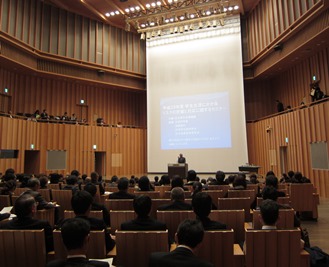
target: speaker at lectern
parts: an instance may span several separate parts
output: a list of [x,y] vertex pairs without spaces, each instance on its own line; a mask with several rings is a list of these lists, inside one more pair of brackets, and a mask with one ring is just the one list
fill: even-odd
[[174,175],[178,175],[182,178],[185,179],[187,176],[188,168],[188,164],[184,163],[169,163],[168,166],[168,175],[171,180]]

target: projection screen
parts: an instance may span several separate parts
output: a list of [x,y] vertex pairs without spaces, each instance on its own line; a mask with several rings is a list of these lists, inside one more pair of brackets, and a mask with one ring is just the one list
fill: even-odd
[[176,163],[178,155],[182,152],[190,169],[194,169],[199,173],[207,173],[222,170],[226,172],[238,172],[238,166],[248,162],[246,134],[241,45],[240,24],[239,16],[225,20],[225,26],[185,32],[181,34],[171,35],[147,40],[147,100],[148,156],[148,173],[160,173],[167,172],[167,163]]

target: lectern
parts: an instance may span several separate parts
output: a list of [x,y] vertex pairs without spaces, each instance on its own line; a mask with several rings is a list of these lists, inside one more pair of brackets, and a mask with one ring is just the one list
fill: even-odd
[[239,166],[239,171],[246,172],[254,173],[258,173],[258,171],[260,167],[261,166],[247,165],[242,165],[244,166]]
[[168,164],[168,175],[171,180],[174,175],[178,175],[182,178],[185,179],[187,176],[188,168],[188,164],[184,163],[172,163]]

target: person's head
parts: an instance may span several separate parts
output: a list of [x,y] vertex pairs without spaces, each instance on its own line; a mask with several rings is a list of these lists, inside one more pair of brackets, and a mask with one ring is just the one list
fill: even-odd
[[236,175],[229,175],[227,179],[228,184],[233,184],[233,183],[235,179]]
[[92,183],[94,183],[98,182],[98,180],[99,174],[96,172],[92,172],[90,176],[91,178]]
[[79,177],[80,174],[78,170],[72,170],[71,173],[71,175],[76,175],[74,176]]
[[247,185],[246,180],[246,178],[241,175],[237,175],[234,179],[233,183],[233,187],[239,189],[246,189]]
[[184,182],[182,178],[178,175],[174,175],[172,179],[171,184],[172,188],[178,187],[182,187],[183,189],[184,185]]
[[55,173],[51,173],[53,174],[50,174],[50,182],[51,184],[55,184],[59,183],[60,179],[61,178],[59,174]]
[[72,197],[71,202],[72,208],[75,214],[78,215],[84,215],[88,216],[90,211],[91,205],[93,201],[93,198],[89,192],[82,190],[84,191],[77,191]]
[[84,182],[86,181],[87,175],[88,174],[82,174],[82,176],[81,177]]
[[73,175],[69,175],[66,179],[67,186],[68,185],[74,185],[76,184],[78,180],[77,176]]
[[251,174],[250,177],[250,182],[253,184],[257,184],[258,183],[257,176],[256,174]]
[[295,172],[294,177],[298,182],[302,183],[303,177],[302,173],[300,172]]
[[278,187],[278,181],[277,177],[276,177],[273,175],[268,175],[270,176],[266,176],[265,182],[266,186],[271,186],[277,189]]
[[269,186],[265,186],[262,191],[262,197],[265,201],[265,199],[270,199],[274,201],[276,201],[278,197],[277,195],[277,191],[275,187]]
[[138,185],[141,191],[149,191],[150,189],[150,182],[147,176],[144,176],[140,177],[140,178],[138,182]]
[[119,191],[127,191],[128,189],[129,183],[128,178],[124,177],[121,177],[118,182],[117,186]]
[[155,182],[158,182],[159,181],[159,177],[157,176],[155,176],[154,179]]
[[44,175],[39,178],[40,183],[40,187],[43,188],[47,187],[48,181],[48,177]]
[[179,225],[175,236],[177,244],[180,245],[184,245],[194,249],[202,242],[204,234],[204,229],[201,222],[197,220],[196,220],[187,219],[182,222]]
[[150,197],[145,195],[139,195],[141,196],[137,196],[133,201],[133,204],[134,210],[139,217],[144,217],[148,216],[151,210],[152,202]]
[[3,181],[6,181],[4,182],[12,180],[16,180],[16,175],[13,173],[8,173],[3,176]]
[[273,171],[269,171],[266,173],[266,177],[270,175],[276,176],[275,175]]
[[12,168],[8,168],[7,170],[6,168],[5,175],[10,174],[15,174],[15,170]]
[[90,193],[90,194],[93,198],[95,196],[97,192],[97,188],[96,185],[95,185],[91,183],[87,183],[84,187],[84,190]]
[[3,191],[1,191],[6,193],[4,194],[10,194],[14,192],[16,188],[16,181],[14,180],[8,180],[10,181],[6,181],[3,186]]
[[201,192],[203,188],[202,183],[195,181],[197,182],[194,182],[192,186],[193,190],[194,193]]
[[224,181],[225,177],[225,173],[219,170],[219,171],[216,172],[216,178],[217,182],[223,183],[222,182]]
[[17,215],[18,219],[29,217],[32,217],[34,213],[35,213],[37,209],[37,205],[35,200],[33,196],[31,194],[27,193],[25,193],[18,197],[14,205],[15,213]]
[[176,187],[171,190],[171,200],[176,201],[184,201],[185,199],[184,190],[180,187]]
[[275,225],[279,217],[279,207],[278,203],[272,200],[268,199],[265,199],[260,206],[261,218],[263,222],[263,224],[268,225]]
[[170,183],[170,179],[168,175],[162,175],[159,183],[161,184],[159,185],[170,185],[171,181]]
[[197,174],[195,170],[189,170],[187,174],[187,181],[195,181],[197,176]]
[[181,154],[180,152],[179,157],[182,158],[183,156],[182,152]]
[[85,254],[87,250],[87,246],[89,237],[90,229],[90,225],[88,221],[84,219],[80,218],[71,218],[66,220],[65,220],[61,228],[61,233],[63,242],[68,252],[72,251],[73,250],[82,250],[82,253]]
[[114,175],[113,177],[112,175],[110,182],[113,183],[117,183],[119,179],[118,180],[118,176]]
[[31,190],[36,191],[40,188],[40,183],[39,179],[35,178],[30,178],[27,183],[27,188],[28,186]]
[[192,199],[192,204],[194,212],[199,218],[206,218],[210,214],[212,205],[212,201],[211,196],[204,192],[199,192],[195,194]]
[[294,174],[295,174],[294,171],[288,171],[288,174],[289,178],[293,178]]

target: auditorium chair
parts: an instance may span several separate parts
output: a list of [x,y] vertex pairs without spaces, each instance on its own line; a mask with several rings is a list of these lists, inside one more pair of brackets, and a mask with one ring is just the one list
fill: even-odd
[[218,209],[221,210],[239,210],[243,209],[245,213],[245,220],[246,222],[250,222],[251,221],[250,208],[250,197],[246,198],[219,198],[218,201]]
[[4,207],[8,207],[11,206],[11,199],[9,195],[0,195],[0,209],[1,211]]
[[165,193],[166,191],[170,191],[171,189],[171,185],[165,185],[161,186],[155,186],[155,191],[161,192],[160,193],[160,198],[165,198]]
[[1,267],[44,267],[46,264],[46,250],[44,230],[0,230],[0,263]]
[[133,207],[133,199],[106,199],[104,204],[107,209],[110,210],[134,210]]
[[116,253],[117,253],[115,265],[118,266],[132,267],[141,266],[148,266],[150,254],[154,252],[169,252],[168,239],[168,231],[118,231],[118,229],[115,233],[116,239]]
[[[286,197],[288,196],[284,197],[278,197],[276,201],[279,204],[283,205],[287,205],[291,206],[291,202],[290,197]],[[257,197],[257,206],[259,207],[263,201],[263,198],[259,197]]]
[[[102,220],[103,220],[103,214],[101,210],[91,210],[89,214],[89,217],[96,218]],[[64,213],[64,219],[74,218],[75,216],[75,214],[73,210],[65,210]]]
[[115,234],[116,229],[117,230],[121,230],[121,224],[124,222],[132,220],[137,216],[134,211],[120,211],[110,210],[111,226],[111,234]]
[[56,189],[52,190],[52,195],[53,201],[60,205],[59,210],[59,217],[62,218],[63,218],[65,209],[66,210],[72,210],[71,204],[72,192],[71,190],[54,190]]
[[158,191],[134,191],[134,193],[133,194],[137,196],[141,195],[145,195],[150,197],[152,199],[159,199],[160,197],[160,192]]
[[[277,221],[277,225],[276,225],[278,229],[290,229],[294,228],[294,219],[295,211],[292,209],[280,209],[279,212],[279,220]],[[260,218],[260,210],[253,210],[253,216],[252,225],[252,229],[259,230],[262,228],[262,224]]]

